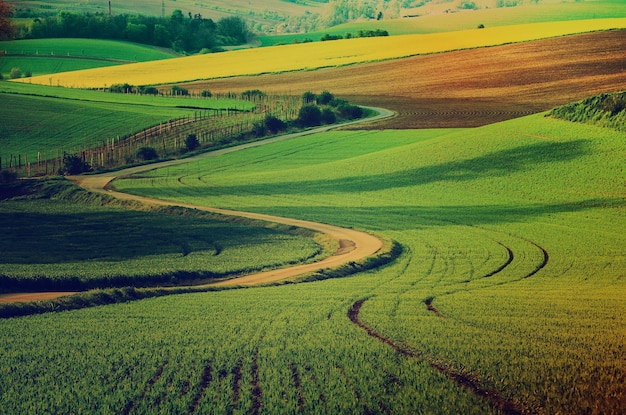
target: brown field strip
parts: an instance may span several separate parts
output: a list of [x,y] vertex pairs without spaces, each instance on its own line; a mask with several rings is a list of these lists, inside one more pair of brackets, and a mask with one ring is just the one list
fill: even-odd
[[186,84],[187,89],[198,91],[208,89],[214,92],[238,92],[257,88],[267,93],[298,95],[309,90],[316,92],[327,90],[358,104],[382,106],[397,112],[399,116],[379,122],[376,128],[410,128],[475,127],[543,111],[599,93],[626,90],[626,55],[623,48],[626,43],[626,29],[562,37],[523,43],[413,57],[381,62],[297,72],[217,79]]

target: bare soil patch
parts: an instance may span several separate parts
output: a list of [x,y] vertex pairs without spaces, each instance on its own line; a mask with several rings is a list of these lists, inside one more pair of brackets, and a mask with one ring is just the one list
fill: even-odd
[[368,128],[410,128],[475,127],[543,111],[596,94],[624,90],[626,82],[625,30],[583,34],[509,45],[420,56],[389,61],[299,72],[219,79],[185,84],[186,88],[195,91],[208,89],[215,93],[240,92],[251,89],[260,89],[267,93],[297,95],[309,90],[316,92],[328,90],[357,104],[385,107],[398,113],[397,117],[381,121]]

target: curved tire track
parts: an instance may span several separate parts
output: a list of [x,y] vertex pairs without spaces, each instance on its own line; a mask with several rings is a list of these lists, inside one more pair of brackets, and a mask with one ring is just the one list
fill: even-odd
[[383,336],[361,321],[359,317],[360,310],[362,306],[367,299],[361,299],[354,303],[349,309],[347,314],[349,319],[356,325],[366,331],[368,335],[386,344],[394,349],[398,354],[419,360],[428,364],[434,369],[451,379],[459,386],[469,389],[476,395],[484,399],[494,407],[500,409],[505,415],[523,415],[531,412],[518,403],[506,400],[498,391],[488,389],[482,386],[478,380],[471,376],[454,371],[447,365],[442,364],[440,360],[436,360],[429,358],[422,352],[397,343],[390,339]]

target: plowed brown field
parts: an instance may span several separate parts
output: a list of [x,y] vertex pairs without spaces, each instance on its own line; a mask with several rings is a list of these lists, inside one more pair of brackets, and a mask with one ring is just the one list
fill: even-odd
[[191,83],[184,86],[192,90],[208,89],[214,92],[239,92],[251,89],[259,89],[265,92],[298,95],[308,90],[319,92],[326,89],[355,103],[385,107],[399,113],[396,118],[381,121],[376,128],[474,127],[542,111],[598,93],[626,90],[626,30],[605,31],[509,45],[421,56],[382,62],[298,72],[247,77],[228,78]]

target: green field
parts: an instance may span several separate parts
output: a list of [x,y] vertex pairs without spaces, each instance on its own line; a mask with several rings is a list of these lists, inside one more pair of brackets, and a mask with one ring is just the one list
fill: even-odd
[[178,56],[173,53],[169,53],[153,47],[125,42],[91,39],[26,39],[28,40],[6,41],[0,42],[0,52],[5,53],[0,60],[0,72],[4,77],[8,78],[12,68],[17,67],[23,72],[30,71],[33,76],[116,65],[126,63],[151,61],[172,58]]
[[10,157],[22,156],[22,163],[27,158],[32,162],[37,161],[40,156],[42,160],[55,158],[64,151],[73,153],[96,145],[100,145],[108,140],[134,133],[151,126],[174,119],[190,116],[201,110],[234,108],[240,110],[249,110],[254,107],[250,102],[227,99],[212,99],[173,97],[143,96],[130,94],[119,94],[4,82],[0,86],[0,95],[4,108],[0,118],[0,156],[2,160],[2,168],[8,166]]
[[[307,39],[317,41],[325,34],[340,35],[344,36],[348,33],[355,35],[361,30],[365,31],[378,29],[388,31],[390,35],[423,34],[465,30],[473,29],[482,24],[488,27],[535,23],[605,18],[626,17],[626,4],[619,0],[600,0],[596,1],[566,2],[555,4],[554,2],[503,8],[483,8],[476,10],[454,13],[437,13],[422,15],[416,17],[377,21],[373,20],[348,23],[313,32],[300,34],[290,34],[259,37],[263,46],[270,46],[280,44],[288,44]],[[418,7],[415,12],[421,14]]]
[[289,263],[307,261],[322,253],[322,249],[307,232],[301,236],[262,226],[258,223],[234,223],[218,216],[173,209],[152,212],[127,210],[119,206],[106,206],[108,199],[94,196],[63,180],[59,184],[53,181],[42,185],[33,184],[19,191],[27,196],[12,200],[3,200],[0,206],[0,223],[4,236],[0,242],[0,276],[3,292],[38,290],[82,290],[90,288],[117,286],[148,286],[238,275],[269,267],[283,266]]
[[[363,229],[397,241],[405,247],[402,256],[389,266],[351,277],[297,285],[165,297],[127,304],[1,321],[3,360],[0,364],[0,413],[32,412],[215,413],[502,413],[507,406],[529,413],[623,413],[626,409],[625,337],[626,313],[625,197],[623,186],[624,135],[616,130],[552,119],[542,114],[470,130],[346,131],[314,135],[237,152],[199,163],[200,172],[189,173],[182,165],[115,182],[117,189],[164,198],[307,219]],[[469,379],[500,399],[490,403],[451,379]]]

